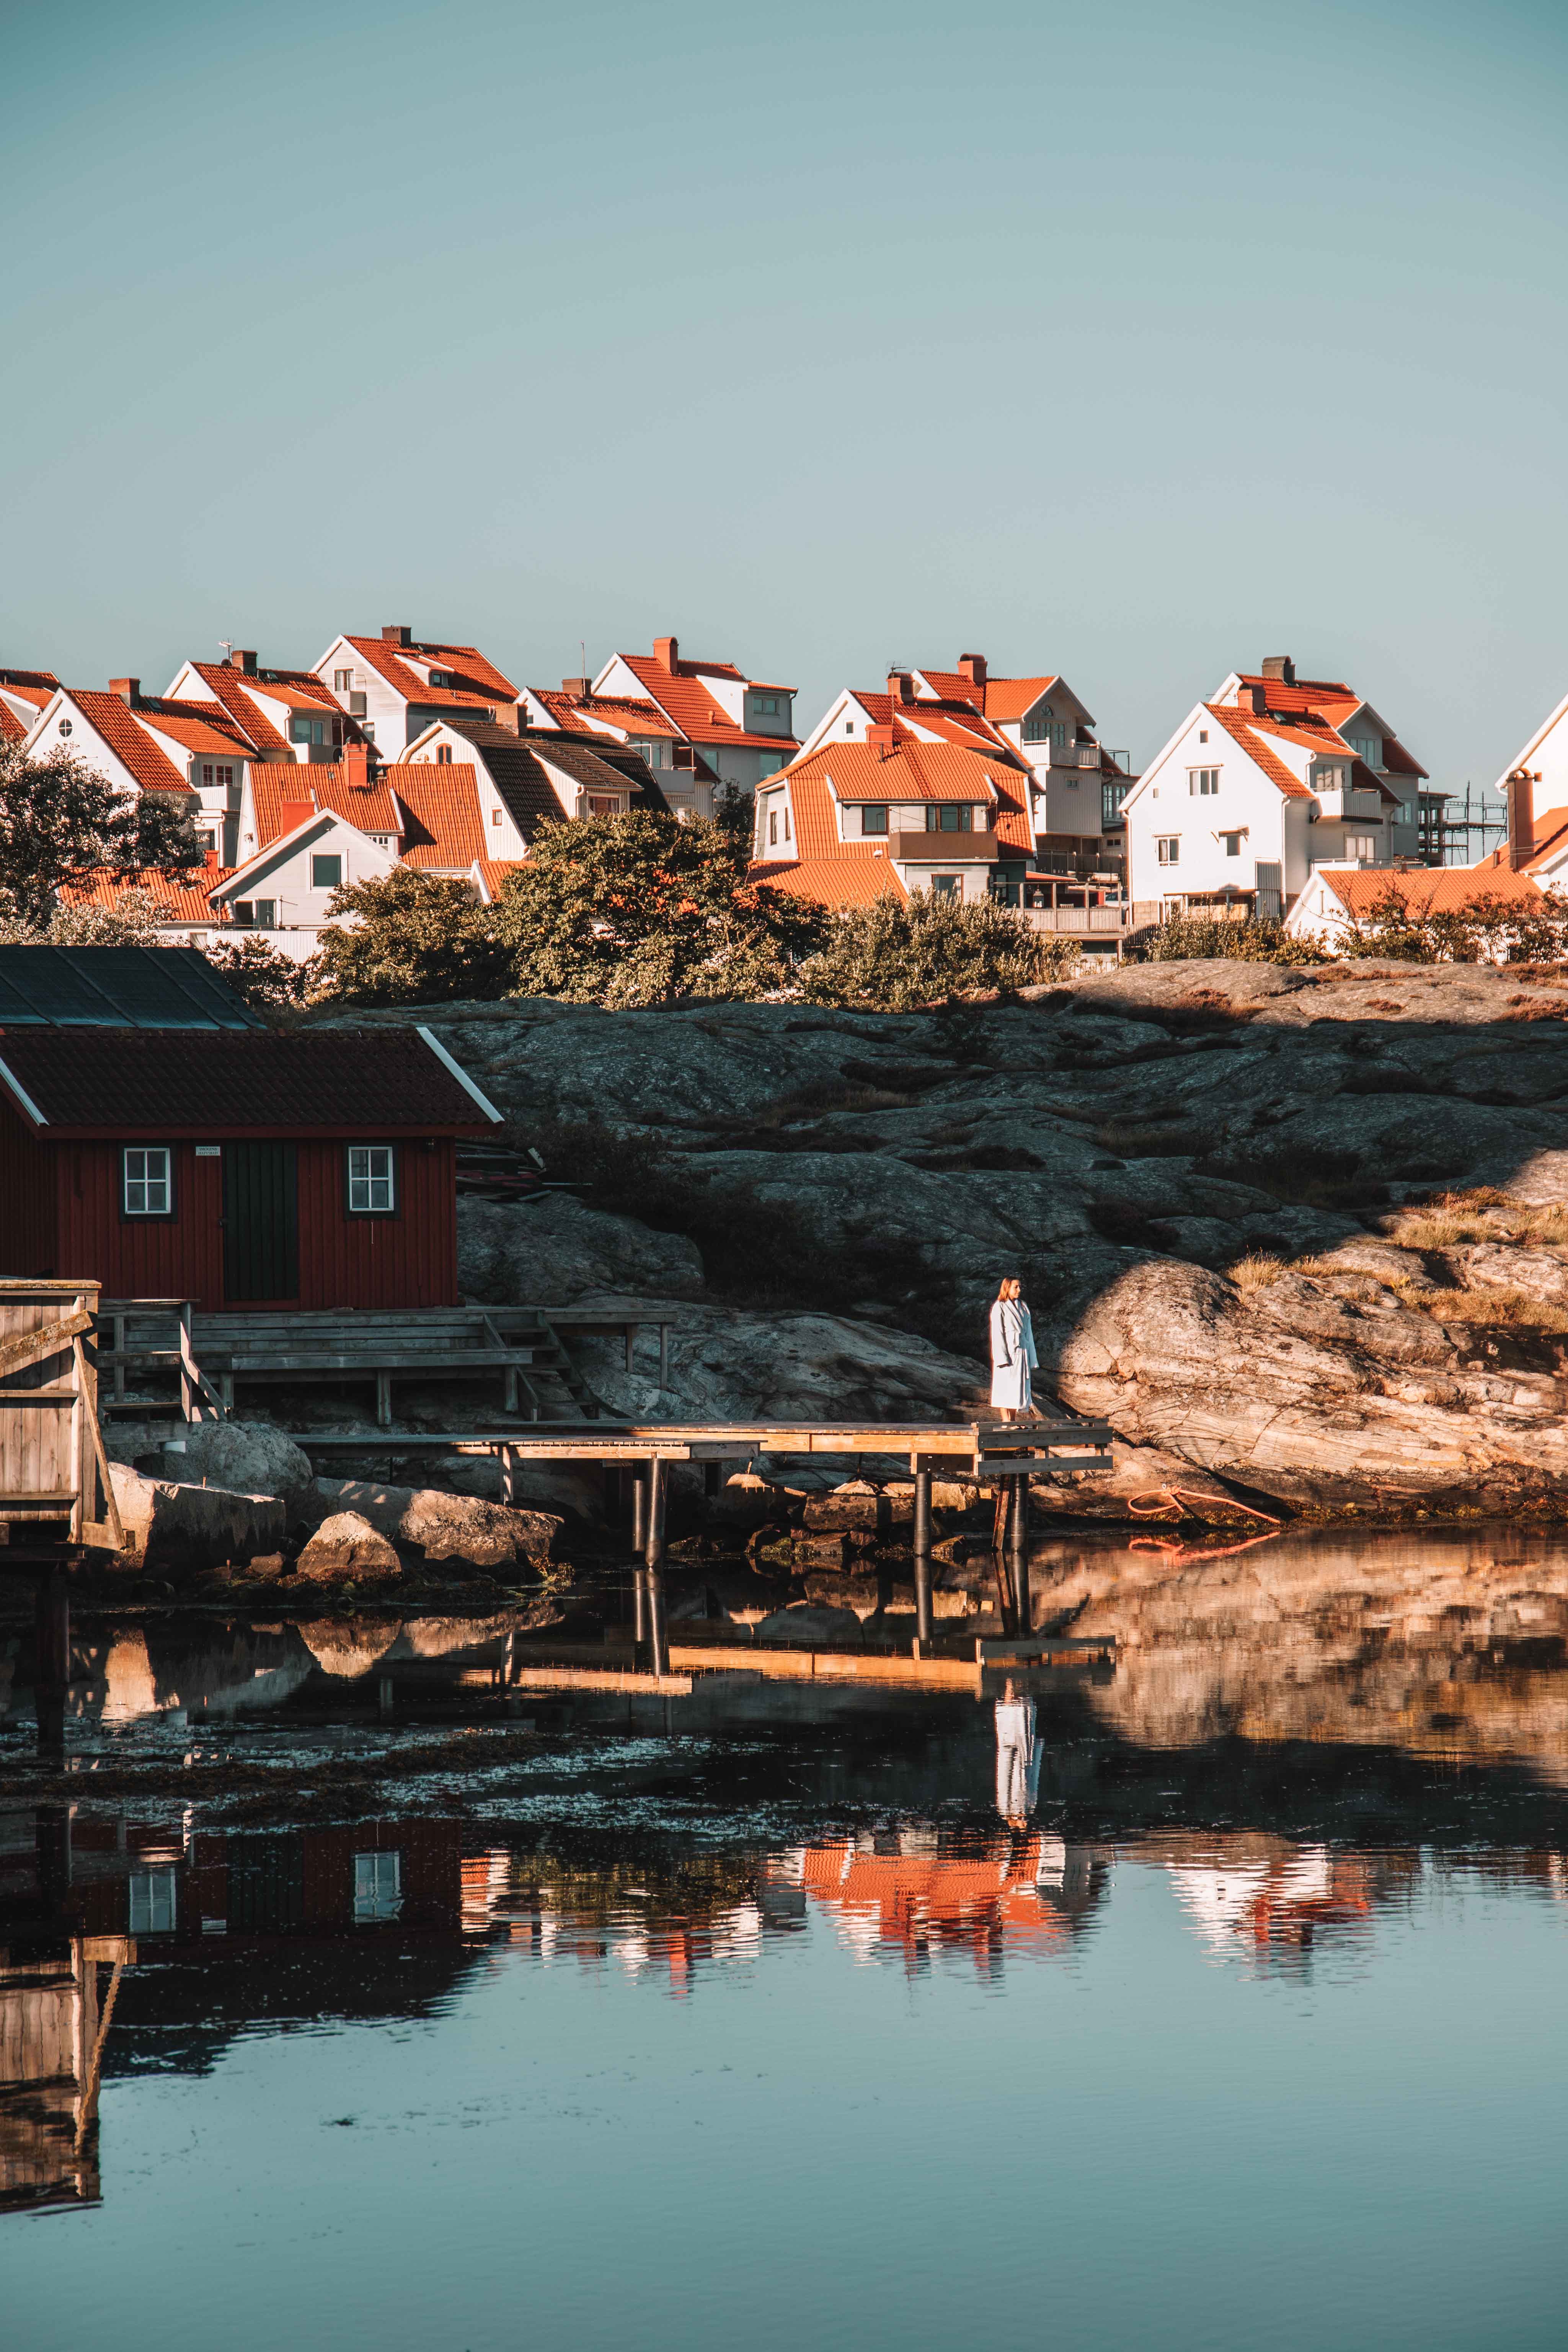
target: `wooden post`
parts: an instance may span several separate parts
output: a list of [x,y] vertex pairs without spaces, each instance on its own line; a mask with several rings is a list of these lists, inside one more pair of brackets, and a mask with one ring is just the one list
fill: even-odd
[[392,1423],[392,1381],[390,1373],[379,1370],[375,1376],[376,1419],[378,1426],[390,1427]]
[[994,1562],[1000,1618],[1004,1635],[1013,1636],[1018,1632],[1016,1593],[1013,1586],[1008,1542],[1009,1515],[1015,1481],[1008,1479],[998,1479],[993,1533]]
[[114,1373],[113,1395],[117,1402],[124,1400],[126,1390],[126,1369],[122,1359],[126,1346],[127,1316],[122,1312],[116,1312],[112,1318],[113,1345],[117,1359]]
[[632,1472],[632,1531],[631,1543],[633,1551],[640,1556],[646,1552],[648,1536],[647,1501],[648,1497],[648,1475],[640,1469]]
[[646,1569],[639,1565],[633,1571],[634,1629],[634,1642],[640,1664],[642,1652],[647,1641],[647,1574]]
[[916,1617],[915,1654],[922,1654],[932,1638],[931,1568],[931,1474],[929,1469],[917,1469],[914,1475],[913,1546]]
[[1011,1481],[1014,1491],[1012,1533],[1012,1579],[1020,1634],[1027,1635],[1032,1630],[1030,1617],[1028,1519],[1029,1481],[1026,1475]]
[[500,1464],[500,1498],[505,1507],[515,1507],[516,1501],[517,1457],[514,1448],[503,1445],[499,1450]]
[[656,1455],[649,1465],[647,1549],[646,1553],[648,1647],[651,1670],[656,1676],[669,1671],[662,1573],[665,1548],[667,1494],[667,1472],[664,1461]]
[[183,1417],[188,1423],[196,1421],[199,1410],[199,1394],[195,1377],[195,1369],[192,1328],[192,1306],[189,1300],[181,1303],[178,1310],[180,1365],[180,1389]]

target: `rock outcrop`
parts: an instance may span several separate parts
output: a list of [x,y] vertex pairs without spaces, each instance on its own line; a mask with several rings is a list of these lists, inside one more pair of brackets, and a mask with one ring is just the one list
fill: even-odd
[[362,1514],[345,1509],[325,1517],[301,1550],[295,1570],[296,1580],[308,1583],[372,1582],[382,1585],[403,1576],[403,1562],[394,1544]]
[[[541,1563],[549,1559],[551,1545],[562,1524],[558,1517],[539,1511],[511,1508],[468,1496],[369,1482],[320,1479],[313,1484],[314,1515],[353,1514],[388,1541],[418,1547],[427,1562],[461,1561],[479,1568],[512,1570],[525,1562]],[[317,1537],[337,1520],[328,1516]]]
[[[659,1391],[646,1350],[629,1376],[609,1342],[585,1345],[588,1376],[615,1412],[681,1420],[804,1412],[942,1418],[984,1394],[983,1316],[1000,1273],[1024,1275],[1047,1356],[1071,1403],[1107,1415],[1131,1444],[1289,1508],[1568,1500],[1562,1429],[1568,1273],[1568,990],[1560,978],[1486,968],[1359,964],[1304,970],[1216,961],[1108,969],[1019,1003],[894,1017],[780,1005],[711,1005],[614,1014],[541,1001],[331,1016],[339,1023],[427,1020],[524,1131],[541,1114],[572,1119],[583,1106],[658,1151],[659,1198],[461,1205],[464,1264],[473,1297],[629,1305],[673,1318],[670,1388]],[[1497,1229],[1435,1234],[1413,1204],[1457,1190],[1490,1202]],[[1248,1280],[1247,1260],[1287,1264],[1272,1283]],[[551,1174],[592,1184],[593,1168],[561,1166]]]
[[120,1463],[110,1463],[110,1472],[116,1505],[125,1534],[124,1550],[147,1570],[184,1573],[277,1553],[284,1539],[287,1517],[284,1503],[276,1497],[148,1477]]

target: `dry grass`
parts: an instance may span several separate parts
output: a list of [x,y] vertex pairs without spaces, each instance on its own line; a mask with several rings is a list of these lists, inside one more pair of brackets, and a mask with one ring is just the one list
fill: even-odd
[[1279,1281],[1288,1269],[1283,1260],[1265,1254],[1252,1254],[1241,1259],[1227,1269],[1229,1279],[1243,1296],[1268,1287]]
[[1405,1306],[1439,1322],[1523,1328],[1552,1333],[1568,1332],[1568,1309],[1521,1291],[1507,1289],[1422,1289],[1397,1277],[1389,1284]]
[[1398,1245],[1418,1249],[1440,1249],[1461,1244],[1479,1242],[1530,1243],[1550,1245],[1568,1245],[1568,1203],[1531,1204],[1521,1202],[1494,1187],[1479,1187],[1469,1192],[1440,1195],[1401,1217],[1394,1238]]

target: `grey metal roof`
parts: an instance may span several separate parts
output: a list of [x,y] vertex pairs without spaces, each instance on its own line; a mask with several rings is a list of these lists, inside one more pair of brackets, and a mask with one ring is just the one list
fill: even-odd
[[261,1030],[267,1024],[233,992],[196,949],[116,946],[0,945],[0,1031],[33,1027],[73,1027],[214,1031]]

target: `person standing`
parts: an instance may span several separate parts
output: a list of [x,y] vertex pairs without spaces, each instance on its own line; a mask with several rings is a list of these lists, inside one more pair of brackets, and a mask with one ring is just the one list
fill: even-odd
[[990,1309],[990,1336],[992,1371],[991,1405],[1007,1421],[1033,1412],[1032,1372],[1038,1363],[1028,1307],[1023,1299],[1021,1284],[1017,1277],[1005,1277]]
[[1042,1758],[1036,1740],[1036,1706],[1033,1699],[1020,1693],[1015,1680],[1006,1679],[1003,1697],[994,1706],[996,1752],[996,1810],[1012,1829],[1026,1829],[1037,1798]]

